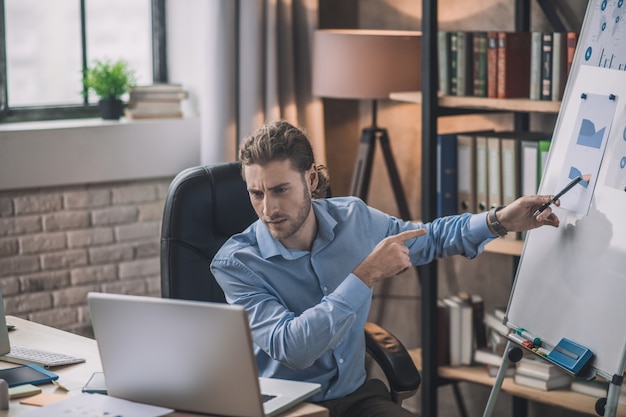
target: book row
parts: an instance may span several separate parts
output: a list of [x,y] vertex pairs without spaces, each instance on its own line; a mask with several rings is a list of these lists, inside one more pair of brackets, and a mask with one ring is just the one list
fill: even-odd
[[438,329],[440,353],[439,358],[440,365],[463,366],[474,364],[474,352],[478,349],[484,349],[487,345],[487,337],[483,321],[484,311],[484,301],[480,295],[461,292],[461,293],[445,297],[438,300]]
[[[536,195],[550,147],[551,134],[538,132],[499,132],[487,131],[483,132],[456,133],[437,135],[437,213],[438,217],[468,212],[479,213],[501,205],[506,205],[523,195]],[[520,237],[511,233],[505,237],[514,238]]]
[[442,31],[438,33],[439,89],[442,95],[485,97],[492,98],[529,98],[535,100],[561,101],[578,40],[578,34],[574,32],[532,32]]

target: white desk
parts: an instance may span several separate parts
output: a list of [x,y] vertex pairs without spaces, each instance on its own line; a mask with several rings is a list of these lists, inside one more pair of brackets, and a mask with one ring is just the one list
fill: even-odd
[[[11,344],[65,353],[86,358],[85,363],[55,368],[51,370],[60,376],[58,382],[70,390],[66,395],[75,395],[81,392],[81,389],[93,372],[97,372],[102,370],[101,364],[96,341],[88,338],[15,317],[7,316],[7,322],[15,325],[16,329],[9,333]],[[280,417],[328,417],[328,409],[309,403],[303,403],[280,415]],[[9,411],[0,411],[0,417],[16,416],[36,408],[32,406],[19,404],[19,399],[10,401]],[[40,386],[44,392],[66,393],[51,384],[45,384]],[[192,413],[175,412],[169,415],[173,417],[187,417],[200,415]],[[17,365],[0,361],[0,368],[9,368]]]

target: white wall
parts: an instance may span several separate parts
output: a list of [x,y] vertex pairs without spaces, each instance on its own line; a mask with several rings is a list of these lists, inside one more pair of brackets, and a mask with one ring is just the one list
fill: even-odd
[[237,74],[225,72],[223,68],[235,65],[223,66],[219,65],[223,60],[236,60],[229,52],[235,48],[236,37],[235,12],[235,2],[228,0],[171,0],[166,3],[167,27],[168,68],[170,81],[182,83],[190,92],[190,103],[198,113],[201,121],[201,134],[200,157],[202,163],[207,164],[234,160],[236,156],[236,121],[232,119],[236,112],[235,83]]

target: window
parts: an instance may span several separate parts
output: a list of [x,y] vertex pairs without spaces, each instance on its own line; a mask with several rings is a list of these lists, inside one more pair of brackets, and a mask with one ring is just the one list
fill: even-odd
[[82,85],[83,70],[96,59],[126,60],[135,72],[139,84],[167,81],[165,62],[165,0],[0,0],[0,18],[5,22],[0,28],[0,118],[1,122],[88,117],[96,117],[97,97],[85,94]]

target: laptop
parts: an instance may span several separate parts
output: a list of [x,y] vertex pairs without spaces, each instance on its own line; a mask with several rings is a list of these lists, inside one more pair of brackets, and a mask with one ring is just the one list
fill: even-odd
[[87,297],[94,331],[102,363],[108,394],[119,398],[186,411],[227,416],[250,417],[274,416],[296,405],[320,390],[319,384],[258,377],[247,315],[242,307],[227,304],[140,296],[98,293],[92,292]]

